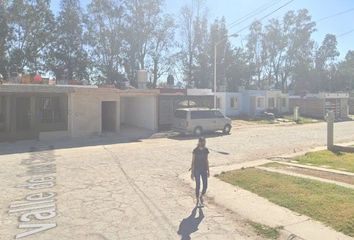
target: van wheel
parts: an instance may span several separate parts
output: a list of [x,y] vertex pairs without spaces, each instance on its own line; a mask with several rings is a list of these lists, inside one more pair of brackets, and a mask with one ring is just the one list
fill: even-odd
[[202,127],[196,127],[194,130],[194,134],[197,136],[201,136],[203,132],[203,131]]
[[223,132],[225,134],[229,134],[231,130],[231,125],[230,124],[226,124],[224,127]]

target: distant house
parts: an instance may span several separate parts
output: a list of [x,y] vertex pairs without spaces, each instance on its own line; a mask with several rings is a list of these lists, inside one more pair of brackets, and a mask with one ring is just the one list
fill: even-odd
[[334,111],[336,120],[344,119],[348,119],[349,107],[349,93],[321,93],[317,94],[309,94],[302,96],[290,96],[290,109],[294,109],[294,107],[299,107],[300,114],[304,116],[320,119],[324,119],[326,116],[328,111]]
[[279,90],[241,90],[238,92],[217,92],[217,107],[227,116],[231,117],[242,116],[253,117],[262,112],[267,111],[271,111],[279,114],[283,114],[289,112],[289,103],[288,94],[284,94]]
[[158,104],[158,125],[159,129],[168,129],[172,126],[174,117],[174,113],[177,108],[194,107],[200,107],[211,108],[213,107],[214,95],[210,89],[182,89],[164,88],[159,89]]

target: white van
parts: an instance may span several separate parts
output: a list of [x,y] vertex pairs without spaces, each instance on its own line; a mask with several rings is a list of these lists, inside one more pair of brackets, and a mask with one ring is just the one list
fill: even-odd
[[229,134],[231,130],[231,119],[224,116],[219,110],[213,109],[188,108],[187,108],[185,109],[177,109],[175,112],[173,128],[178,131],[184,133],[193,133],[198,136],[202,135],[205,132],[209,132],[221,130],[226,134]]

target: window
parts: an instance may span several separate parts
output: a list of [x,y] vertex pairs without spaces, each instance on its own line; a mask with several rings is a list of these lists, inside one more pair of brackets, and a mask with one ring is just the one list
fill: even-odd
[[39,102],[40,121],[43,123],[56,123],[63,122],[64,113],[60,103],[60,97],[40,97]]
[[256,107],[260,109],[263,109],[264,107],[264,98],[262,97],[258,97],[257,100]]
[[230,100],[230,107],[233,109],[237,109],[238,107],[238,101],[237,97],[231,97]]
[[181,110],[177,110],[175,113],[175,117],[181,119],[186,119],[187,117],[187,111]]
[[282,107],[286,108],[285,107],[287,106],[287,102],[286,98],[282,98]]
[[272,109],[275,108],[275,100],[272,96],[272,98],[269,98],[268,101],[268,108]]
[[221,100],[218,96],[216,99],[216,108],[221,108]]
[[207,111],[192,111],[191,114],[191,119],[208,119],[215,118],[215,114],[214,111],[209,111],[209,110]]

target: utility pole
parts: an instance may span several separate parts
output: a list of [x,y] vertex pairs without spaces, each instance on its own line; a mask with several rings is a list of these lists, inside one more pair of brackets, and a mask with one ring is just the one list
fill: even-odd
[[217,90],[217,49],[218,45],[219,45],[225,41],[230,37],[237,37],[240,35],[236,34],[231,34],[222,39],[214,44],[214,108],[217,108],[217,98],[216,94]]

